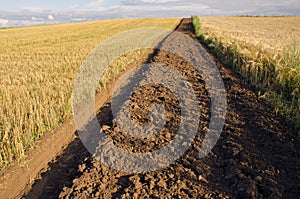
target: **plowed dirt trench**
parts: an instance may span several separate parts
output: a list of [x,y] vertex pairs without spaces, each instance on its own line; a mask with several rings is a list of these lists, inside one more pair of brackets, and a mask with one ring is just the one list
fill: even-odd
[[[256,96],[242,79],[220,64],[217,64],[224,82],[227,94],[227,112],[225,124],[220,138],[210,154],[201,160],[198,156],[201,144],[210,120],[210,99],[204,80],[193,67],[182,58],[164,51],[155,51],[153,55],[149,57],[147,61],[167,64],[178,71],[191,84],[198,99],[201,112],[198,133],[195,140],[184,155],[171,165],[161,170],[139,174],[130,174],[109,168],[91,156],[78,138],[73,141],[62,154],[50,163],[48,168],[23,197],[28,198],[163,198],[300,198],[300,191],[299,147],[291,129],[272,110],[265,102]],[[98,117],[105,129],[108,137],[118,146],[133,152],[146,152],[155,150],[167,144],[175,136],[180,120],[178,116],[180,109],[178,101],[171,91],[158,85],[153,84],[144,87],[136,91],[131,97],[130,111],[134,120],[141,124],[146,124],[149,120],[146,109],[154,102],[164,106],[168,115],[166,124],[163,130],[151,139],[135,139],[119,129],[113,119],[110,100],[99,110]],[[193,37],[191,19],[184,19],[176,30]]]

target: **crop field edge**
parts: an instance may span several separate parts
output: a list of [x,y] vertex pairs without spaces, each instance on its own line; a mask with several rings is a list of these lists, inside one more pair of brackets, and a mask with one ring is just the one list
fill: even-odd
[[[219,39],[215,36],[211,36],[207,34],[201,23],[201,21],[198,16],[193,15],[192,18],[194,28],[194,32],[197,37],[211,53],[215,55],[221,63],[230,68],[235,72],[242,75],[245,80],[250,84],[257,95],[265,99],[274,109],[277,114],[285,119],[289,125],[291,125],[296,132],[300,141],[300,115],[299,111],[300,105],[300,93],[296,86],[293,87],[287,84],[294,78],[296,82],[295,85],[300,84],[300,77],[290,78],[284,77],[284,72],[289,72],[287,71],[282,72],[276,69],[277,61],[264,56],[257,60],[255,60],[251,57],[247,57],[240,52],[237,45],[232,43],[228,44]],[[287,57],[291,54],[296,54],[292,57],[300,56],[300,52],[295,48],[299,48],[295,43],[295,45],[285,49],[284,53]],[[250,62],[255,63],[259,63],[258,65],[254,64],[253,66],[247,66],[245,65]]]

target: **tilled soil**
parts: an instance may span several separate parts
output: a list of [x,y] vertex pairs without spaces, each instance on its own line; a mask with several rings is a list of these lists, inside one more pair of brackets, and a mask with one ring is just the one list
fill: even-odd
[[[31,189],[23,198],[300,198],[300,191],[299,146],[294,133],[281,118],[277,117],[270,107],[261,99],[256,96],[242,79],[220,64],[217,64],[224,82],[227,94],[227,113],[224,127],[221,136],[213,150],[203,159],[199,158],[200,147],[209,124],[210,118],[210,97],[205,82],[196,69],[180,57],[168,52],[156,50],[146,61],[166,64],[175,69],[190,83],[199,101],[200,119],[198,133],[195,140],[184,155],[174,163],[160,170],[144,173],[135,174],[118,171],[108,167],[91,156],[84,147],[78,138],[68,146],[66,150],[50,164],[48,170],[42,174],[40,179],[36,180]],[[107,136],[112,139],[115,145],[132,152],[150,152],[166,145],[175,137],[180,121],[180,108],[178,100],[171,91],[161,85],[152,84],[143,87],[135,91],[131,97],[130,106],[131,118],[141,125],[149,123],[148,109],[152,103],[160,104],[165,107],[167,117],[165,127],[152,138],[134,138],[121,131],[113,119],[110,102],[101,108],[97,116],[101,122]],[[177,28],[177,30],[193,37],[193,30],[190,19],[184,19]]]

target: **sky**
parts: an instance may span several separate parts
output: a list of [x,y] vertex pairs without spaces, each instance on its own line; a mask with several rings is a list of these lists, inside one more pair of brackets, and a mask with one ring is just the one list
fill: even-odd
[[186,1],[180,0],[50,0],[13,0],[15,1],[0,0],[0,27],[23,26],[71,22],[103,19],[124,18],[164,17],[189,17],[192,15],[212,15],[217,16],[240,15],[300,15],[300,0],[190,0]]

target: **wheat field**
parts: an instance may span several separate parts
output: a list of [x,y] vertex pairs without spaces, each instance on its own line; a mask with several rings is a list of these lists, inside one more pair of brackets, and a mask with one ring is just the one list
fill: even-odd
[[[123,19],[119,20],[109,20],[78,23],[18,28],[0,29],[0,150],[0,170],[8,166],[13,162],[20,162],[26,159],[25,151],[33,145],[35,141],[47,131],[51,131],[72,115],[72,105],[71,100],[73,84],[77,73],[84,59],[100,42],[105,40],[118,33],[135,28],[148,27],[158,27],[174,29],[181,19]],[[130,54],[115,62],[118,69],[111,71],[111,74],[106,75],[107,79],[102,81],[102,85],[106,83],[118,73],[126,67],[126,64],[141,56],[143,52],[139,51]]]
[[244,76],[247,81],[258,89],[258,94],[273,105],[277,113],[285,117],[300,135],[300,40],[300,17],[199,17],[200,22],[193,21],[198,25],[198,35],[218,56],[225,63]]
[[300,43],[300,17],[200,17],[200,20],[204,29],[210,34],[214,34],[223,40],[229,42],[235,43],[244,48],[252,52],[256,51],[262,51],[266,53],[276,57],[278,55],[282,54],[285,48],[292,45],[296,42]]

